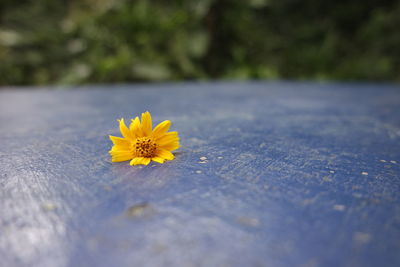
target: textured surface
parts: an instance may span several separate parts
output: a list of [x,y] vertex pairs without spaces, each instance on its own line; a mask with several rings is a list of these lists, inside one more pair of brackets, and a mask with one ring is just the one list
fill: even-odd
[[[0,90],[0,250],[1,266],[248,266],[400,266],[400,87],[387,85],[278,83],[231,83],[178,84],[90,87],[69,91],[25,90]],[[154,123],[169,118],[173,123],[172,129],[180,132],[183,146],[176,155],[176,160],[161,165],[154,163],[146,167],[132,167],[125,163],[111,164],[107,151],[112,146],[106,135],[118,135],[116,118],[131,118],[146,110],[152,111]]]

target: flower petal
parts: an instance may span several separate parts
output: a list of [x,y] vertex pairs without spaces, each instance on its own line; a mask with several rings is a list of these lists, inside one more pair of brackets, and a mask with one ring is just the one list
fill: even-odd
[[131,132],[127,127],[125,124],[124,120],[122,117],[119,121],[120,125],[119,126],[121,133],[125,138],[130,139],[134,139],[134,138]]
[[151,159],[149,158],[140,157],[136,157],[134,158],[130,161],[130,165],[140,165],[140,164],[144,165],[148,165],[150,163]]
[[172,142],[161,145],[160,144],[160,148],[170,151],[172,151],[178,149],[180,146],[179,141],[172,141]]
[[142,164],[143,157],[137,157],[133,158],[130,162],[130,165],[137,165]]
[[170,126],[171,126],[171,122],[169,120],[165,120],[157,125],[153,131],[153,133],[152,133],[155,138],[160,137],[169,130]]
[[109,152],[112,153],[110,152],[114,153],[123,152],[128,152],[132,153],[133,156],[133,152],[131,148],[130,150],[130,147],[124,146],[120,146],[114,145]]
[[179,132],[174,131],[173,132],[169,132],[157,138],[156,139],[158,144],[167,143],[168,143],[174,140],[179,140],[178,133]]
[[151,159],[149,158],[143,158],[142,163],[144,165],[148,165],[151,161]]
[[160,157],[153,157],[152,160],[159,163],[163,164],[165,160],[166,159],[164,159]]
[[141,120],[142,129],[144,136],[147,136],[151,134],[152,130],[152,119],[150,114],[147,110],[145,113],[142,113],[142,122]]
[[115,146],[128,146],[130,145],[130,141],[124,138],[112,136],[110,135],[109,137],[111,141],[112,141]]
[[139,117],[135,117],[137,118],[131,120],[130,129],[130,130],[135,137],[142,137],[143,135],[141,127],[141,123],[140,122]]
[[117,162],[126,161],[132,159],[133,155],[131,151],[114,151],[112,150],[108,152],[111,154],[112,158],[112,162]]
[[169,160],[173,160],[174,159],[174,155],[171,152],[161,148],[158,148],[156,152],[156,156],[159,157]]

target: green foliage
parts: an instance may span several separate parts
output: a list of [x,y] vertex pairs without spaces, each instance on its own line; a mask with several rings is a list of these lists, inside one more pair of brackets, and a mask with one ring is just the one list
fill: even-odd
[[392,0],[338,1],[298,0],[185,0],[162,1],[158,0],[18,0],[1,0],[0,8],[0,85],[110,83],[119,82],[207,79],[320,79],[343,80],[383,80],[400,81],[400,2]]

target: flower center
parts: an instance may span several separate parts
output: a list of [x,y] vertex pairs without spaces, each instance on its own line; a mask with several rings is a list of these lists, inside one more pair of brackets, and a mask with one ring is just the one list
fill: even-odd
[[145,157],[149,158],[154,157],[156,150],[157,146],[153,139],[148,137],[140,137],[136,139],[137,140],[133,143],[133,147],[135,151],[135,155],[138,157]]

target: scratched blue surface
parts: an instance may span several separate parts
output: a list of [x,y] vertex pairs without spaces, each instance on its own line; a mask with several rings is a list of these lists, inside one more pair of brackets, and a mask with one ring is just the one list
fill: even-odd
[[[400,266],[400,87],[393,85],[296,83],[292,82],[250,83],[195,83],[144,85],[97,86],[67,90],[5,89],[0,91],[0,266],[7,266],[275,266]],[[156,123],[169,118],[173,123],[172,130],[179,131],[182,143],[175,160],[162,165],[154,163],[146,167],[132,167],[127,163],[112,164],[107,152],[112,146],[106,135],[117,135],[117,117],[131,118],[148,109]]]

